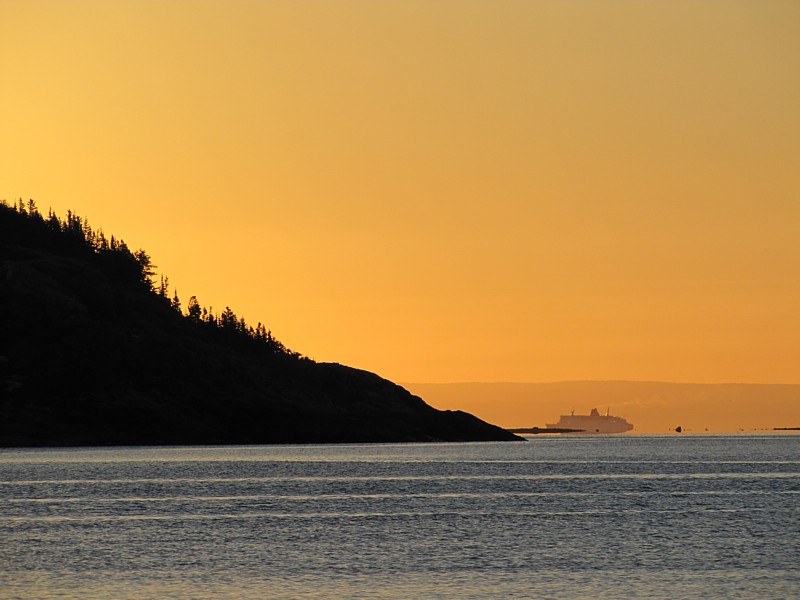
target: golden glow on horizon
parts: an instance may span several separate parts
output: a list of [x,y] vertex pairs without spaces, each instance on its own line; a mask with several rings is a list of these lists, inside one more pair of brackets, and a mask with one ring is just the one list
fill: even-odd
[[566,379],[639,379],[705,382],[799,382],[800,340],[800,3],[789,1],[566,2],[170,1],[0,1],[0,198],[34,198],[42,209],[73,210],[134,246],[146,249],[186,302],[191,293],[218,312],[227,304],[250,322],[265,321],[281,342],[312,357],[369,369],[396,381],[552,381]]

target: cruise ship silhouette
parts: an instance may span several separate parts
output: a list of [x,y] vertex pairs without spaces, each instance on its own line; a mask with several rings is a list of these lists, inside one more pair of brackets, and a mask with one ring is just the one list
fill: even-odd
[[597,409],[594,407],[589,415],[575,415],[574,412],[569,415],[561,415],[559,421],[553,424],[548,423],[546,427],[550,429],[571,430],[564,433],[608,434],[622,433],[633,429],[633,425],[629,423],[621,417],[607,415],[600,415]]

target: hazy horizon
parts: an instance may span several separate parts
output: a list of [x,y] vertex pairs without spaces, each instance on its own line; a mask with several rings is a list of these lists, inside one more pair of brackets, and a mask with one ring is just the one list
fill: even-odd
[[574,381],[541,383],[479,383],[425,384],[403,383],[405,387],[438,409],[447,410],[464,410],[492,423],[507,428],[527,428],[557,422],[561,414],[588,414],[592,408],[625,418],[634,425],[633,433],[668,433],[680,426],[685,433],[716,433],[770,431],[782,427],[800,427],[800,384],[710,384],[634,381]]
[[531,384],[540,385],[570,383],[646,383],[690,385],[720,386],[729,385],[756,386],[793,386],[800,385],[800,382],[775,382],[763,383],[740,381],[701,382],[697,381],[672,381],[652,379],[562,379],[564,380],[522,381],[499,380],[495,381],[431,381],[397,382],[401,385],[413,385],[417,384],[426,385],[437,385],[500,384],[520,385]]

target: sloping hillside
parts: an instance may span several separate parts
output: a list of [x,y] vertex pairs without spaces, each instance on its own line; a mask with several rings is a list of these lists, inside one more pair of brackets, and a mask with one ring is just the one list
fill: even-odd
[[295,443],[490,440],[516,439],[505,431],[460,411],[437,411],[401,387],[370,373],[335,364],[318,364],[284,348],[263,326],[249,327],[229,310],[217,317],[192,306],[186,315],[154,286],[149,257],[142,251],[132,252],[121,242],[97,233],[72,214],[63,222],[52,215],[43,218],[34,208],[0,206],[0,446]]

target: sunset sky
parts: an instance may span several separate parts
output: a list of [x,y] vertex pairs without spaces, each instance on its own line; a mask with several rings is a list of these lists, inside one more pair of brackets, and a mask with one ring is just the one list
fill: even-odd
[[74,1],[0,0],[0,199],[34,198],[43,212],[74,210],[99,228],[147,251],[186,303],[191,294],[218,313],[227,305],[253,325],[262,320],[285,345],[317,360],[346,363],[400,382],[537,381],[616,379],[694,382],[800,383],[800,1],[662,1],[122,0]]

